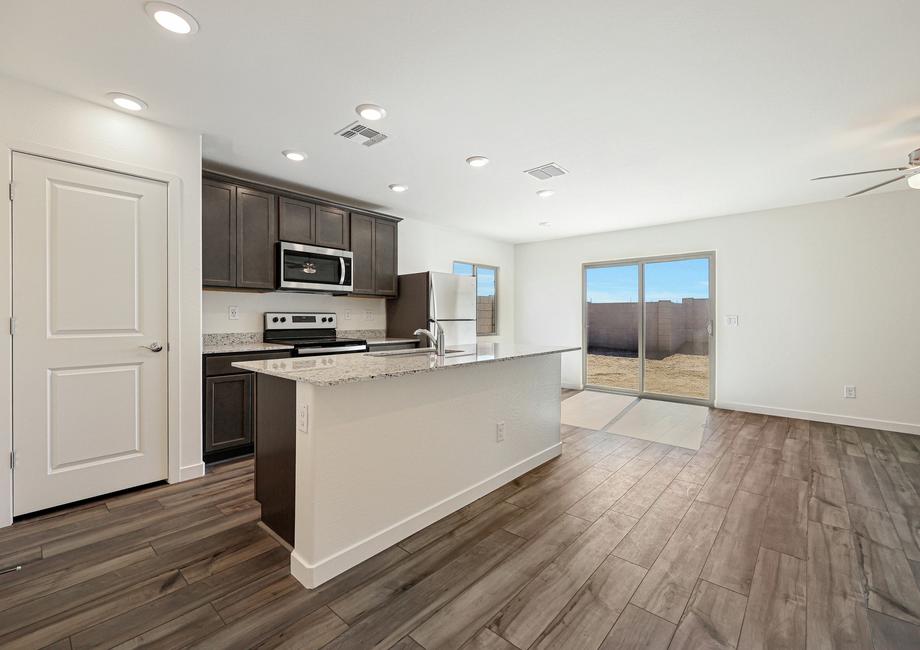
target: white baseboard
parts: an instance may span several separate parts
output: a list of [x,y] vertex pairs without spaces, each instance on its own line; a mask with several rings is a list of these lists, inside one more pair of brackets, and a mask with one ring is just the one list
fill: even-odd
[[809,420],[828,423],[899,432],[916,435],[920,435],[920,424],[914,424],[894,421],[882,420],[817,412],[804,411],[752,404],[717,401],[715,405],[718,408],[782,417]]
[[205,472],[205,465],[202,461],[191,465],[180,467],[180,473],[179,482],[184,481],[204,476]]
[[302,558],[295,549],[291,556],[291,574],[307,588],[314,588],[365,560],[390,547],[422,529],[557,456],[561,453],[561,442],[542,451],[391,526],[311,566]]

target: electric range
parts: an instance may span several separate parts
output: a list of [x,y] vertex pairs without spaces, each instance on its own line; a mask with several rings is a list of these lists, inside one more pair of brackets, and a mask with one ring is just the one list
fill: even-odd
[[368,351],[367,340],[338,337],[336,333],[336,314],[327,312],[269,312],[264,314],[264,342],[290,345],[294,346],[293,356],[313,356],[362,352]]

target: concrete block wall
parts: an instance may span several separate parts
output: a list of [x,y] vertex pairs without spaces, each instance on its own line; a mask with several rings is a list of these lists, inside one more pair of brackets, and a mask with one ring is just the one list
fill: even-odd
[[[654,359],[660,359],[676,353],[703,355],[708,354],[709,340],[707,325],[709,318],[709,299],[684,298],[682,302],[661,301],[646,303],[646,357]],[[632,302],[618,303],[589,303],[587,311],[588,323],[588,348],[601,348],[634,354],[638,352],[639,304]]]

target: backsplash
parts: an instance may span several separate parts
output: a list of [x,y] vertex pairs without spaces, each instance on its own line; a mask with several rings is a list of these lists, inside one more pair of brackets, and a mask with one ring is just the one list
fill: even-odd
[[[347,297],[336,297],[325,295],[290,292],[274,292],[260,293],[205,290],[203,294],[202,330],[204,334],[236,334],[247,335],[256,333],[260,340],[264,328],[263,313],[270,311],[301,311],[332,312],[337,314],[337,331],[353,333],[365,331],[386,332],[386,311],[384,299]],[[238,319],[229,320],[230,306],[237,307]]]

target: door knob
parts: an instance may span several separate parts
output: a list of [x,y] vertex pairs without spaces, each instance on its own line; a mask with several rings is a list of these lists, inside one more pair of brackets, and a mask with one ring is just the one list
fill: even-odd
[[156,341],[155,341],[150,344],[145,346],[139,346],[149,350],[153,352],[160,352],[164,347]]

